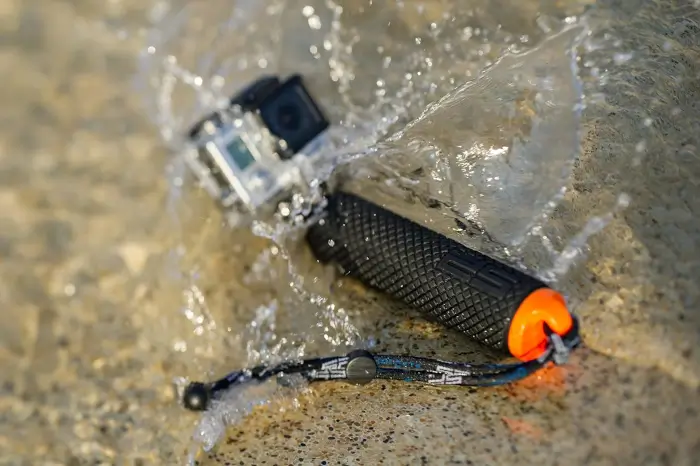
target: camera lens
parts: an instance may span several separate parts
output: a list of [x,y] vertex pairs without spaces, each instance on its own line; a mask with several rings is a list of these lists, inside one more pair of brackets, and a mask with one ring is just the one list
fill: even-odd
[[285,141],[284,148],[280,150],[279,156],[285,160],[297,153],[307,144],[327,128],[329,123],[324,116],[305,88],[299,76],[294,76],[283,83],[275,90],[266,96],[260,106],[259,110],[262,121],[272,134],[281,140]]
[[276,118],[280,128],[286,131],[290,131],[294,132],[300,129],[302,122],[302,113],[298,106],[292,103],[285,103],[278,107]]

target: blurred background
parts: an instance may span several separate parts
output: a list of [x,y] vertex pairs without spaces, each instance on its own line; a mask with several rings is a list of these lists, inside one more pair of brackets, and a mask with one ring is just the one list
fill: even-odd
[[[377,97],[376,86],[390,88],[405,104],[400,117],[382,129],[388,133],[419,117],[429,103],[473,79],[510,47],[554,60],[539,45],[586,12],[590,19],[578,62],[585,106],[571,130],[580,136],[580,147],[571,147],[571,173],[550,186],[567,188],[539,235],[553,238],[558,255],[547,257],[541,244],[515,249],[529,267],[552,272],[581,315],[585,345],[566,365],[508,387],[484,390],[450,389],[378,382],[362,387],[328,384],[290,395],[261,394],[267,406],[243,409],[212,451],[199,454],[199,464],[656,464],[691,465],[700,457],[700,314],[696,277],[700,271],[700,151],[700,7],[694,1],[659,1],[407,1],[377,6],[363,0],[300,2],[181,2],[5,0],[0,8],[2,124],[0,131],[0,300],[6,319],[0,329],[0,465],[185,464],[200,418],[177,405],[176,381],[182,377],[206,379],[280,351],[302,348],[310,355],[371,343],[383,351],[471,359],[480,351],[458,336],[428,324],[410,311],[299,259],[293,276],[310,287],[319,276],[326,301],[302,299],[288,290],[289,266],[270,241],[246,230],[230,232],[210,200],[179,174],[167,129],[182,129],[201,112],[183,95],[182,106],[167,114],[157,100],[165,85],[161,62],[144,60],[144,50],[155,44],[198,73],[197,59],[221,37],[204,34],[227,23],[214,57],[252,55],[257,63],[228,73],[243,82],[260,71],[260,53],[278,70],[331,76],[339,60],[351,79],[316,79],[316,88],[334,115],[356,125],[371,113],[392,116],[398,108]],[[310,47],[325,41],[302,8],[313,4],[324,28],[337,24],[334,47],[346,53],[321,57],[325,67],[315,66]],[[445,108],[416,132],[432,132],[444,151],[461,143],[444,123],[456,118]],[[399,70],[381,74],[376,44],[357,37],[383,37]],[[435,76],[405,84],[406,70],[425,72],[425,57],[435,60]],[[604,218],[605,229],[577,243],[592,218]],[[567,245],[575,245],[576,265],[558,274]],[[423,219],[423,204],[396,202],[396,208]],[[430,31],[455,17],[461,22],[430,39]],[[479,109],[462,107],[460,124],[479,117]],[[464,106],[476,97],[455,93],[452,101]],[[495,240],[509,241],[506,230],[494,229]],[[626,209],[615,208],[622,193],[630,200]],[[525,220],[514,215],[507,218],[524,229]],[[463,241],[486,248],[478,236]],[[485,223],[502,226],[495,214]],[[304,257],[302,245],[288,252]],[[393,196],[373,186],[376,196]]]

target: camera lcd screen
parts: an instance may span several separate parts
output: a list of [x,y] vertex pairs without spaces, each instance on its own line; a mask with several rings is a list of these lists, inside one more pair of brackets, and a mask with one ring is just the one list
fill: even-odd
[[241,171],[243,171],[256,161],[244,142],[238,137],[237,137],[229,143],[225,148],[233,161]]

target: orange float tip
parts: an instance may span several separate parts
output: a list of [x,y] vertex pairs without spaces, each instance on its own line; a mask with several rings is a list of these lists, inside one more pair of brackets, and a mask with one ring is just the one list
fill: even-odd
[[529,361],[537,358],[545,351],[547,343],[544,324],[546,323],[553,332],[563,336],[573,327],[573,319],[567,308],[565,299],[561,294],[549,288],[541,288],[536,290],[524,299],[518,308],[511,322],[508,334],[508,347],[511,354],[522,361]]

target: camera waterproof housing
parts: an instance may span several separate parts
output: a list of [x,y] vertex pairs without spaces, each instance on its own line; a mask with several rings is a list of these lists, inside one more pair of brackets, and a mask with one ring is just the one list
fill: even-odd
[[273,214],[280,202],[288,200],[294,187],[303,188],[307,183],[315,161],[319,157],[324,144],[320,136],[325,133],[330,123],[305,86],[300,75],[293,75],[284,81],[275,76],[267,76],[259,79],[231,98],[229,107],[206,117],[193,126],[188,135],[195,148],[186,152],[185,159],[202,186],[227,211],[234,214]]

